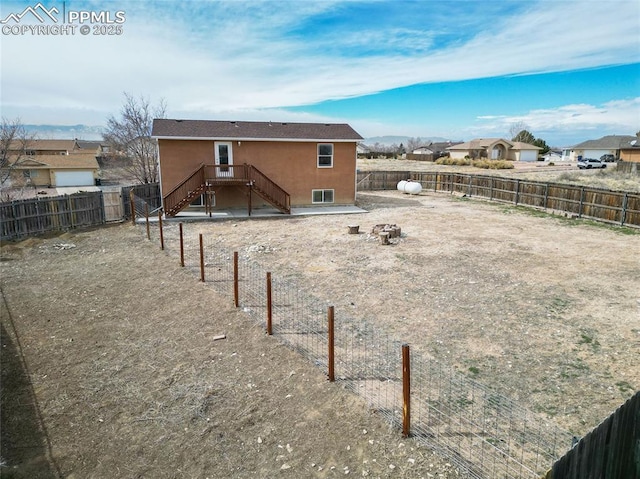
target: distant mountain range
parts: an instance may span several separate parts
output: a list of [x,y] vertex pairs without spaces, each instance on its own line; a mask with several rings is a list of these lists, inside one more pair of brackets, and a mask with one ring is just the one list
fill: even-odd
[[90,141],[93,140],[101,140],[102,136],[103,126],[93,126],[80,124],[74,125],[41,125],[25,124],[24,126],[27,132],[35,134],[38,139],[78,139]]
[[[375,137],[366,138],[361,142],[367,145],[371,146],[377,143],[388,146],[395,144],[398,145],[402,144],[406,146],[408,140],[413,137],[407,136],[377,136]],[[431,143],[445,142],[449,141],[449,139],[441,137],[419,137],[425,144]]]

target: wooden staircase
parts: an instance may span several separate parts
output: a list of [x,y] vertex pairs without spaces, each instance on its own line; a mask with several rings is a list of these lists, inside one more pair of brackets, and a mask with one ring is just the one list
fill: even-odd
[[249,214],[251,213],[250,200],[252,191],[285,214],[291,214],[290,195],[251,164],[222,166],[218,165],[201,165],[184,180],[162,198],[166,216],[174,216],[190,204],[199,196],[220,186],[238,186],[247,188],[249,196]]

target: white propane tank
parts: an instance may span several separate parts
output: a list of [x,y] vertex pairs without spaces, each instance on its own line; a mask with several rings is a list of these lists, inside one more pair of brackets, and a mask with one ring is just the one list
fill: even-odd
[[397,188],[400,191],[407,194],[412,194],[416,195],[420,193],[422,189],[422,185],[418,182],[402,180],[398,183]]

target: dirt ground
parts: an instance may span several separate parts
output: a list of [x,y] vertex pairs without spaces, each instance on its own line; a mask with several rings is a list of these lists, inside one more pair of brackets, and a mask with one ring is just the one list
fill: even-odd
[[[296,281],[313,294],[335,305],[336,311],[372,322],[427,356],[436,358],[529,408],[553,418],[559,425],[580,437],[598,424],[640,387],[640,370],[636,367],[640,349],[640,231],[617,228],[537,213],[511,206],[432,193],[411,196],[391,191],[359,194],[359,205],[369,212],[361,215],[302,217],[287,219],[251,220],[190,224],[184,231],[213,235],[218,244],[241,251],[280,277]],[[398,224],[403,236],[384,247],[370,231],[376,224]],[[360,224],[361,235],[347,235],[347,224]]]
[[[350,393],[327,381],[323,373],[282,345],[196,277],[128,224],[43,239],[31,239],[2,247],[2,441],[3,477],[335,477],[350,474],[360,477],[457,477],[454,468],[425,448],[403,438]],[[290,278],[351,316],[372,322],[422,353],[437,358],[580,435],[588,432],[640,387],[637,359],[640,353],[640,232],[540,214],[505,205],[429,193],[413,196],[391,191],[358,194],[358,203],[368,214],[190,222],[184,226],[189,235],[212,235],[220,245],[240,251],[282,278]],[[403,236],[384,247],[368,230],[379,223],[398,224]],[[168,241],[177,236],[177,223],[166,224]],[[360,235],[347,234],[348,224],[360,224]]]
[[402,436],[354,395],[326,379],[325,374],[270,336],[218,294],[144,237],[140,229],[126,224],[88,231],[79,231],[45,239],[31,239],[2,247],[1,341],[2,345],[1,478],[201,478],[342,477],[348,474],[359,477],[456,477],[455,469],[445,460]]

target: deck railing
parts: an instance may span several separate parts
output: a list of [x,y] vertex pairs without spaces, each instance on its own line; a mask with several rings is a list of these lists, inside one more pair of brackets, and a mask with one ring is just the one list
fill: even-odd
[[250,187],[264,199],[286,213],[290,213],[290,195],[259,170],[252,165],[244,164],[242,165],[201,165],[195,170],[181,183],[172,189],[164,198],[164,210],[169,215],[175,215],[195,198],[198,194],[203,192],[209,187],[231,184]]
[[250,181],[252,181],[255,189],[263,198],[280,208],[283,212],[290,213],[291,206],[290,203],[290,195],[278,185],[270,179],[254,166],[250,165],[244,165],[248,167],[247,171]]

